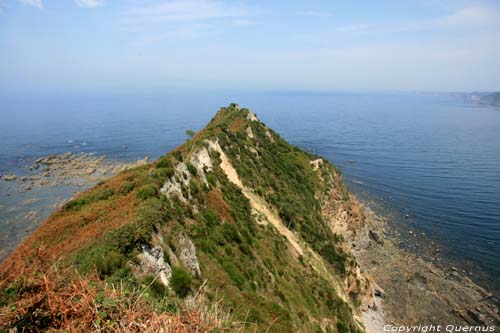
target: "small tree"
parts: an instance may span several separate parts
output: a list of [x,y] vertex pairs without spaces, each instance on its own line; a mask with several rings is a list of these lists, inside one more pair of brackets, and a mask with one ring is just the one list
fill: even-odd
[[189,138],[193,138],[196,133],[194,130],[188,129],[187,131],[186,129],[186,134]]

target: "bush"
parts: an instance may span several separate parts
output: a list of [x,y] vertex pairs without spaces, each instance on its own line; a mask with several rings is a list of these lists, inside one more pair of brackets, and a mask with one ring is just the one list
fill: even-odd
[[204,210],[202,214],[207,223],[207,226],[214,226],[218,224],[218,218],[217,213],[213,210],[209,208],[208,208]]
[[342,274],[345,274],[345,265],[346,257],[344,252],[338,253],[334,246],[330,244],[326,244],[320,251],[320,254],[334,267]]
[[174,267],[172,272],[172,276],[170,282],[172,288],[178,296],[184,298],[189,292],[191,288],[192,279],[188,272],[182,267]]
[[157,163],[156,167],[157,169],[164,168],[171,168],[172,166],[170,161],[168,157],[164,157]]
[[223,233],[224,237],[227,241],[232,242],[241,243],[242,241],[235,226],[233,224],[225,223],[224,223],[222,227],[223,229]]
[[196,196],[199,192],[199,188],[197,184],[194,180],[191,180],[189,184],[190,191],[191,195]]
[[124,260],[123,255],[120,254],[114,251],[110,251],[110,252],[100,258],[102,260],[97,260],[96,265],[97,270],[101,278],[112,275],[117,270],[122,267]]
[[177,150],[175,151],[171,154],[175,157],[174,158],[180,162],[182,162],[183,159],[182,154],[180,151]]
[[148,184],[139,189],[137,193],[138,194],[136,194],[138,198],[142,200],[146,200],[150,198],[155,197],[157,196],[158,190],[156,186],[152,184]]
[[120,188],[120,193],[124,195],[128,194],[129,193],[134,189],[135,185],[133,182],[125,182]]
[[186,130],[186,134],[189,138],[193,138],[196,134],[197,133],[193,130],[190,129]]
[[101,190],[97,190],[77,199],[71,201],[67,203],[63,206],[63,210],[69,211],[69,210],[73,211],[77,211],[82,209],[86,205],[98,201],[107,199],[114,195],[114,191],[111,189],[105,189]]
[[195,166],[189,162],[186,162],[186,166],[188,170],[190,173],[191,174],[195,176],[196,174],[197,176],[197,170]]
[[108,233],[105,237],[107,244],[118,252],[128,255],[131,252],[139,245],[149,242],[154,226],[162,224],[165,220],[165,214],[160,200],[156,198],[151,198],[144,202],[138,209],[137,215],[134,221],[123,225]]
[[216,181],[213,174],[212,173],[208,173],[206,174],[207,182],[212,186],[216,186]]
[[106,200],[115,194],[113,189],[106,189],[101,191],[97,193],[96,193],[95,197],[95,201]]
[[175,172],[173,168],[169,167],[170,168],[162,168],[158,169],[156,174],[161,177],[170,178],[173,176],[174,176]]
[[349,333],[350,331],[347,325],[342,321],[338,321],[337,324],[337,329],[339,333]]
[[245,279],[241,272],[235,264],[231,261],[226,261],[223,263],[223,267],[231,279],[240,290],[242,290],[245,282]]

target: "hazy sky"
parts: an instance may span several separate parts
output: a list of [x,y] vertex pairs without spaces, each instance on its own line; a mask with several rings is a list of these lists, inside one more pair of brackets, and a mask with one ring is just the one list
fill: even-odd
[[79,91],[117,89],[173,89],[326,90],[428,90],[453,91],[500,90],[500,1],[432,0],[303,1],[149,0],[0,0],[0,91]]

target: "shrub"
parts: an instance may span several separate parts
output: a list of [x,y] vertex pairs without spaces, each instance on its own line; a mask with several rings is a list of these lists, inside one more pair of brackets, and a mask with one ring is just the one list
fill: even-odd
[[232,242],[241,243],[242,241],[235,226],[233,224],[225,223],[224,223],[222,227],[223,229],[223,233],[224,237],[227,241]]
[[178,296],[184,298],[189,292],[191,288],[192,279],[188,272],[182,267],[174,267],[172,271],[172,276],[170,282],[172,288]]
[[340,255],[335,248],[335,247],[330,244],[326,244],[320,251],[320,254],[331,264],[342,274],[345,274],[345,264],[346,258],[345,253],[341,252]]
[[211,209],[208,208],[204,210],[202,214],[207,223],[207,226],[213,226],[218,224],[218,217],[215,211]]
[[190,129],[186,130],[186,134],[189,138],[193,138],[196,134],[197,133],[193,130]]
[[212,173],[208,173],[206,174],[207,182],[212,186],[216,186],[216,181],[213,174]]
[[186,162],[186,166],[191,175],[197,175],[197,170],[195,166],[189,162]]
[[129,182],[125,182],[120,188],[120,193],[124,195],[125,195],[129,193],[134,189],[135,185],[133,182],[127,181]]
[[183,159],[182,154],[179,150],[177,150],[172,153],[172,154],[174,158],[180,162],[182,162]]
[[73,211],[77,211],[82,209],[86,205],[98,201],[107,199],[114,195],[114,191],[111,189],[102,189],[104,190],[99,190],[91,192],[84,196],[74,200],[72,200],[63,206],[63,210],[69,211],[69,210]]
[[139,189],[137,193],[138,194],[136,194],[138,198],[142,200],[146,200],[150,198],[155,197],[157,196],[158,190],[156,186],[152,184],[148,184]]
[[347,325],[342,321],[338,321],[337,324],[337,329],[339,333],[349,333],[350,331]]
[[231,279],[240,290],[242,290],[245,282],[245,279],[236,265],[231,261],[227,261],[223,263],[223,267]]
[[156,167],[157,169],[164,168],[171,168],[172,166],[169,158],[168,157],[164,157],[157,163]]
[[115,194],[113,189],[106,189],[101,191],[100,191],[95,195],[95,199],[94,201],[106,200]]
[[140,244],[147,243],[150,239],[154,226],[164,223],[165,217],[165,213],[162,208],[162,204],[160,200],[156,198],[151,198],[146,201],[139,207],[135,221],[125,224],[105,235],[107,244],[118,252],[125,254],[128,254],[136,248]]
[[124,260],[123,255],[120,254],[114,251],[110,251],[110,252],[100,258],[102,260],[97,260],[96,265],[97,270],[101,278],[111,275],[120,268],[122,267]]
[[173,168],[169,167],[167,168],[162,168],[157,170],[157,175],[161,177],[170,178],[173,176],[174,176],[175,172]]
[[192,195],[196,196],[199,192],[199,188],[197,184],[194,180],[191,180],[189,184],[190,192]]

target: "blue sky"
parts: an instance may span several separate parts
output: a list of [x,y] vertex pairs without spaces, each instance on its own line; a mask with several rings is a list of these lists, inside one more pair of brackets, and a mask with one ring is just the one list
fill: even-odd
[[261,90],[422,91],[482,91],[500,90],[500,5],[498,1],[447,0],[367,1],[304,1],[146,0],[0,0],[0,90],[16,92],[49,91],[98,91],[136,89],[207,89]]

